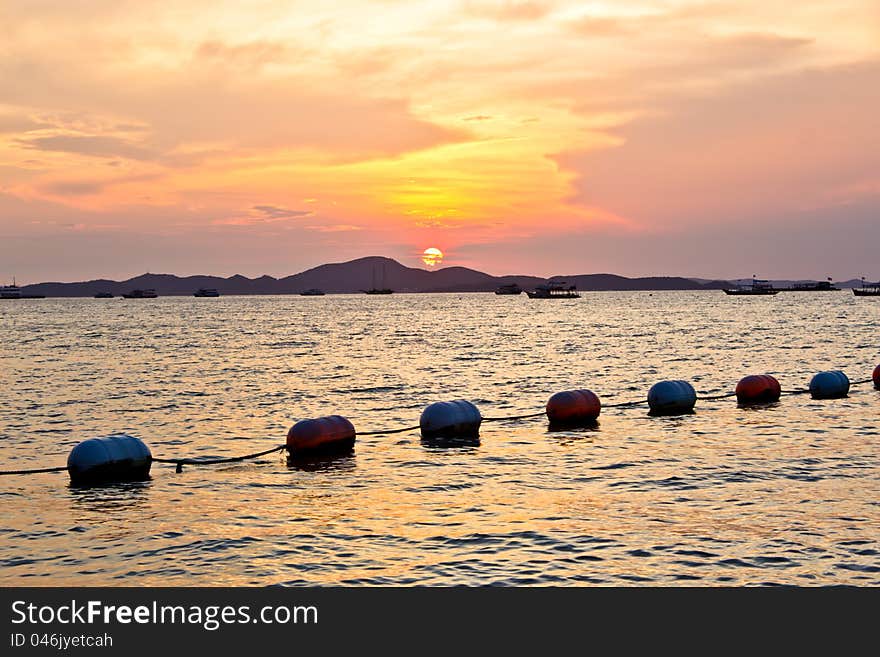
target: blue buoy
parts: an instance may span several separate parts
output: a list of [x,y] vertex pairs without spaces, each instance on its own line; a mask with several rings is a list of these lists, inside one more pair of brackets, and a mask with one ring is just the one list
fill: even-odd
[[446,402],[436,402],[425,408],[420,417],[420,425],[422,438],[453,437],[478,437],[482,417],[476,406],[467,400],[455,400]]
[[139,481],[148,479],[152,461],[152,456],[148,447],[138,438],[123,434],[94,438],[82,442],[75,446],[68,456],[67,468],[72,482],[77,485],[112,482]]
[[653,385],[648,394],[648,401],[651,413],[656,415],[675,414],[680,414],[692,412],[696,401],[696,392],[691,384],[682,380],[669,380],[659,382]]
[[825,371],[817,373],[810,381],[809,388],[811,395],[814,399],[828,399],[839,398],[847,396],[850,385],[850,381],[843,371],[835,370],[833,371]]

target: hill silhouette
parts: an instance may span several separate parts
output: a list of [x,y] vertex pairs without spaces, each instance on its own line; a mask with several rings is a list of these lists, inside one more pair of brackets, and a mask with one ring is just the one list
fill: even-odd
[[264,276],[252,279],[241,275],[235,275],[227,278],[203,275],[180,277],[175,275],[147,273],[124,281],[101,279],[72,283],[48,282],[22,286],[23,293],[45,295],[49,297],[73,297],[92,296],[100,292],[108,292],[117,295],[136,289],[155,289],[160,296],[190,295],[199,288],[215,288],[223,295],[295,294],[311,288],[319,288],[328,293],[354,293],[374,287],[388,287],[397,292],[490,292],[502,285],[515,283],[527,290],[551,280],[566,281],[582,290],[686,290],[717,289],[730,284],[725,281],[700,282],[682,277],[658,277],[630,278],[609,274],[585,274],[553,277],[549,279],[524,275],[495,276],[464,267],[447,267],[432,271],[408,267],[388,257],[371,256],[341,263],[326,264],[283,278]]

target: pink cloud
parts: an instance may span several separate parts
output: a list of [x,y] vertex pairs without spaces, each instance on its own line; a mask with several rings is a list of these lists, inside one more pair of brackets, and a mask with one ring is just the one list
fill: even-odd
[[829,204],[834,190],[869,188],[864,182],[880,178],[880,134],[876,129],[876,110],[880,96],[880,61],[863,64],[785,74],[729,87],[707,96],[666,98],[653,113],[636,119],[613,131],[622,144],[598,150],[560,154],[556,159],[560,166],[576,175],[573,202],[601,207],[661,231],[673,226],[730,221],[741,222],[778,213],[785,214]]

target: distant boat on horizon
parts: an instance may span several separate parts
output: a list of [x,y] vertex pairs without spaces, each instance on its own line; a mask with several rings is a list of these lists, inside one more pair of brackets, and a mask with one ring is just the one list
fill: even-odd
[[750,286],[739,285],[734,288],[724,288],[723,292],[728,295],[761,296],[776,295],[780,290],[773,287],[771,283],[767,280],[758,279],[753,276]]
[[527,291],[526,293],[530,299],[567,299],[580,298],[580,294],[578,293],[575,285],[569,285],[562,280],[557,282],[548,282],[547,284],[537,286],[534,291]]
[[866,283],[865,278],[862,277],[862,288],[853,288],[853,294],[856,296],[880,296],[880,282],[872,283]]
[[523,292],[522,288],[518,285],[514,283],[514,284],[503,285],[497,288],[495,292],[496,295],[519,295]]
[[14,277],[12,285],[0,286],[0,299],[8,300],[15,299],[41,299],[45,298],[45,295],[35,295],[23,294],[20,287],[18,287],[16,282]]
[[127,294],[123,293],[122,297],[126,299],[153,299],[158,297],[157,292],[153,289],[136,289]]
[[372,288],[368,290],[362,290],[365,294],[372,295],[388,295],[393,294],[393,290],[389,288],[385,287],[385,278],[386,270],[385,263],[382,264],[381,285],[384,287],[376,287],[376,269],[374,264],[372,274]]
[[300,296],[323,296],[326,294],[323,290],[316,288],[312,288],[310,289],[304,290],[300,292]]
[[99,292],[94,295],[94,298],[99,299],[115,298],[113,294],[109,292]]
[[814,281],[802,283],[795,283],[789,287],[774,288],[780,291],[816,292],[821,291],[840,291],[841,288],[834,286],[831,278],[830,277],[825,281]]
[[220,295],[219,290],[212,288],[200,288],[192,295],[195,297],[219,297]]

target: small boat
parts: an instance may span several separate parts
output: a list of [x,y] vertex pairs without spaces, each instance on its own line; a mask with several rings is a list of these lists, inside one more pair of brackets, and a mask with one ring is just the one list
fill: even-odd
[[21,290],[17,285],[13,284],[14,285],[8,285],[0,286],[0,299],[17,299],[21,298]]
[[0,286],[0,299],[6,300],[15,299],[40,299],[45,298],[45,295],[39,295],[23,294],[20,287],[16,283],[14,278],[12,285]]
[[130,293],[121,295],[126,299],[153,299],[158,297],[158,295],[154,289],[134,289]]
[[[372,295],[388,295],[393,294],[393,290],[386,287],[377,287],[376,282],[376,269],[374,265],[372,273],[372,287],[368,290],[362,290],[365,294]],[[386,268],[383,262],[381,276],[381,285],[385,285]]]
[[569,285],[563,281],[558,282],[549,282],[545,285],[540,285],[536,287],[534,291],[526,291],[527,294],[530,299],[562,299],[581,298],[574,285]]
[[747,286],[739,285],[735,288],[723,288],[724,293],[728,295],[743,295],[750,296],[755,295],[759,296],[776,295],[780,290],[773,287],[770,281],[758,279],[753,277],[751,285]]
[[114,298],[114,294],[107,292],[99,292],[94,295],[94,298],[99,299],[103,299]]
[[791,287],[777,288],[780,291],[801,291],[808,292],[831,291],[840,291],[841,288],[834,286],[830,278],[825,281],[814,282],[816,281],[801,283],[794,283]]
[[219,297],[220,295],[219,290],[212,288],[200,288],[192,295],[195,297]]
[[495,292],[496,295],[520,295],[523,291],[521,287],[516,284],[509,284],[507,285],[503,285],[497,288]]
[[325,292],[322,290],[316,288],[312,288],[299,292],[300,296],[324,296]]
[[880,282],[874,283],[866,283],[864,276],[862,279],[862,288],[853,288],[853,294],[856,296],[880,296]]

